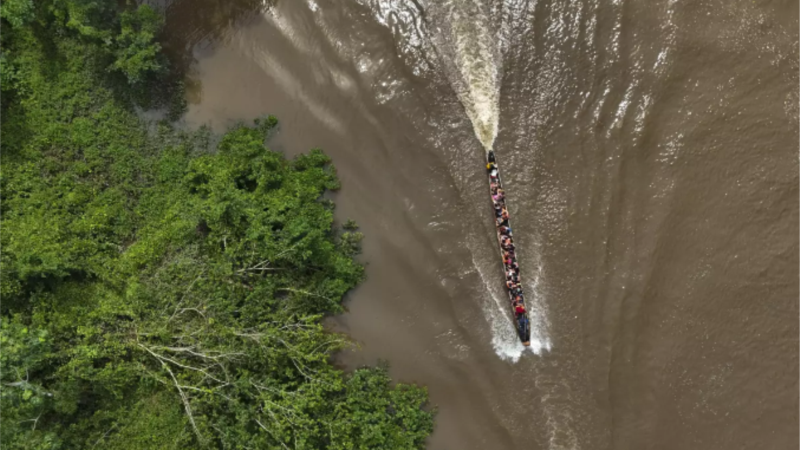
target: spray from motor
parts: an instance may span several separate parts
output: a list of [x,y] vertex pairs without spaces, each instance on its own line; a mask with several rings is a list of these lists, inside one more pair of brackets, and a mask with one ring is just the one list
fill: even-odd
[[475,134],[487,152],[491,150],[498,131],[499,109],[499,84],[500,52],[497,46],[498,39],[490,32],[491,21],[482,5],[476,0],[456,0],[447,3],[454,46],[455,63],[460,79],[451,80],[473,126]]

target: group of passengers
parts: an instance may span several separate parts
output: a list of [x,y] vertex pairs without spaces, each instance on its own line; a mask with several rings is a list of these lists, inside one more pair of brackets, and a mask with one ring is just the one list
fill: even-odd
[[515,247],[512,238],[512,231],[509,222],[509,217],[505,202],[504,192],[501,185],[498,174],[498,170],[494,160],[494,156],[491,152],[489,156],[489,161],[486,167],[490,177],[491,196],[493,201],[497,227],[500,234],[500,242],[503,254],[503,258],[507,281],[506,286],[511,294],[512,302],[516,316],[518,317],[526,312],[524,302],[524,298],[519,275],[519,266],[516,260],[515,251]]

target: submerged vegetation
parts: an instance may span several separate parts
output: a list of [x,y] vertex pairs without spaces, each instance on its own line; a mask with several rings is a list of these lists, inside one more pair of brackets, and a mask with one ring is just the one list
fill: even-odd
[[324,315],[341,311],[342,296],[363,278],[363,268],[355,260],[361,236],[351,222],[338,231],[333,224],[333,204],[321,195],[340,186],[329,158],[317,149],[289,161],[264,145],[278,122],[272,117],[237,126],[219,138],[204,130],[180,133],[165,123],[151,125],[138,118],[134,108],[160,105],[179,112],[180,102],[168,101],[180,88],[167,82],[168,65],[156,41],[161,17],[147,6],[118,9],[118,2],[103,0],[5,0],[0,11],[3,29],[0,80],[2,84],[1,254],[0,399],[0,446],[5,449],[168,449],[201,448],[242,449],[421,449],[433,426],[424,388],[391,383],[385,367],[364,368],[347,375],[330,364],[331,353],[348,345],[345,337],[325,331],[319,322]]

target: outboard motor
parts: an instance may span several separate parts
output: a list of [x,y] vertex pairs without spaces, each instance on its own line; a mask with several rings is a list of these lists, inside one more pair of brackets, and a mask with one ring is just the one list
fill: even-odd
[[496,162],[495,159],[495,155],[493,150],[490,150],[488,154],[488,162],[492,163]]

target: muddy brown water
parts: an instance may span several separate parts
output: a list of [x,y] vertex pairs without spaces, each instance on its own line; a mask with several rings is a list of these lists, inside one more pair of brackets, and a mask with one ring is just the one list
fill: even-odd
[[[454,2],[372,0],[242,1],[181,0],[167,5],[167,51],[184,56],[187,74],[188,126],[207,124],[221,131],[235,121],[275,113],[282,126],[271,147],[291,155],[321,146],[334,160],[344,186],[335,196],[338,220],[353,218],[365,234],[363,260],[368,262],[367,281],[347,296],[348,313],[330,320],[331,327],[350,334],[362,347],[338,358],[348,368],[387,359],[396,380],[425,384],[439,411],[430,449],[791,449],[798,445],[798,6],[797,1],[645,0]],[[525,287],[531,300],[534,344],[524,351],[515,338],[502,299],[502,278],[482,165],[484,147],[476,136],[475,122],[497,131],[493,142],[503,173]]]

